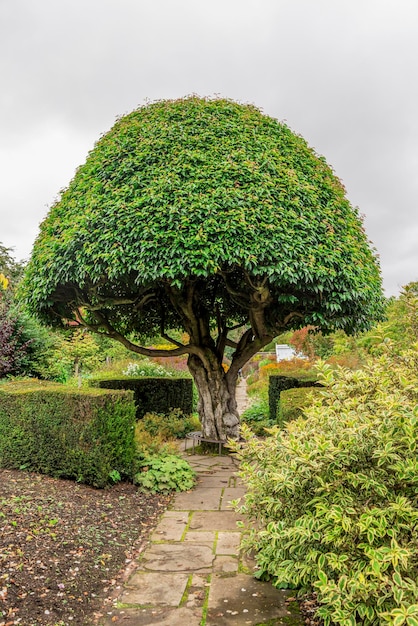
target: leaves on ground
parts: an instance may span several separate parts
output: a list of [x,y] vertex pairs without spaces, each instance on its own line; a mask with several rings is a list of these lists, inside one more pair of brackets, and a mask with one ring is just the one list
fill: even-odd
[[102,609],[105,597],[116,584],[121,571],[131,562],[135,552],[154,527],[169,501],[170,497],[140,493],[132,484],[119,484],[109,490],[98,490],[72,482],[18,471],[0,470],[0,626],[88,625],[93,623],[93,615]]

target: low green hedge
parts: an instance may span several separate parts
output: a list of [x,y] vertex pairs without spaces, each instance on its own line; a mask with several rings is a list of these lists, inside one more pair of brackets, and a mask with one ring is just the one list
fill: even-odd
[[303,415],[304,409],[310,405],[313,393],[320,391],[312,387],[300,387],[298,388],[293,388],[282,391],[280,395],[280,399],[277,422],[282,427],[286,423],[295,419]]
[[123,477],[131,477],[135,448],[134,440],[135,410],[132,391],[109,391],[97,389],[75,390],[57,383],[31,381],[0,384],[0,467],[29,470],[57,477],[73,479],[97,487],[103,487]]
[[307,374],[296,377],[281,375],[273,375],[269,376],[269,386],[268,390],[269,402],[269,414],[270,420],[274,421],[279,418],[280,395],[283,391],[294,388],[307,387],[314,387],[318,385],[316,377],[311,374]]
[[134,394],[134,399],[136,407],[136,420],[140,419],[147,413],[160,413],[164,414],[169,413],[171,409],[179,409],[186,415],[193,413],[193,382],[191,378],[174,378],[170,377],[142,378],[134,378],[126,376],[122,376],[117,379],[108,379],[104,377],[91,379],[89,381],[90,386],[107,389],[132,390]]

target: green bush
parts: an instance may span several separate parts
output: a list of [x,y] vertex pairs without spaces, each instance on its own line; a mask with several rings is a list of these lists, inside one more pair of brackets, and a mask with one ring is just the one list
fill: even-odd
[[159,434],[164,440],[175,439],[181,439],[185,437],[187,433],[201,429],[200,423],[197,417],[193,415],[184,415],[180,409],[173,409],[167,414],[163,414],[149,413],[145,414],[141,421],[144,430],[154,436]]
[[304,414],[304,410],[312,403],[312,394],[318,393],[319,390],[311,387],[300,387],[298,388],[293,388],[282,391],[280,395],[279,409],[278,414],[277,423],[282,427],[288,422],[298,418]]
[[188,462],[176,455],[158,455],[152,457],[144,458],[139,464],[139,471],[135,474],[134,479],[135,484],[148,491],[155,493],[160,492],[162,493],[172,491],[183,491],[191,489],[194,485],[195,479],[195,474]]
[[291,375],[270,375],[269,378],[268,394],[269,400],[269,412],[271,421],[276,421],[279,416],[280,400],[280,396],[282,392],[288,389],[304,387],[311,387],[317,385],[317,378],[316,373],[312,373],[312,371],[300,372],[297,376]]
[[263,398],[256,398],[250,405],[241,415],[241,422],[249,426],[254,434],[259,435],[265,435],[266,433],[265,429],[269,428],[275,424],[275,422],[271,421],[269,417],[269,408],[267,400]]
[[319,605],[318,614],[326,625],[353,626],[357,624],[371,625],[414,626],[418,624],[418,372],[418,344],[414,350],[400,356],[387,352],[362,370],[351,371],[323,366],[318,377],[327,389],[316,394],[312,405],[306,412],[306,419],[298,418],[281,431],[277,426],[265,441],[259,441],[243,426],[243,433],[248,439],[245,447],[234,446],[242,464],[240,473],[249,489],[240,511],[248,516],[251,525],[247,545],[257,551],[258,575],[270,577],[277,587],[298,587],[303,593],[316,591]]
[[191,414],[193,410],[193,383],[191,378],[165,378],[161,377],[153,378],[134,378],[127,376],[121,376],[117,379],[113,378],[109,378],[102,376],[90,379],[87,383],[91,386],[108,389],[124,389],[133,391],[136,408],[136,416],[139,420],[148,412],[165,414],[170,412],[171,409],[178,408],[185,414]]
[[136,378],[143,377],[162,377],[173,376],[173,373],[157,363],[152,362],[148,359],[144,359],[134,363],[132,362],[128,363],[127,368],[123,371],[123,375]]
[[132,392],[113,392],[96,389],[84,390],[75,390],[59,384],[35,381],[8,383],[0,385],[0,466],[4,468],[26,469],[56,477],[69,478],[98,487],[103,487],[114,482],[119,477],[132,477],[132,467],[135,451],[134,437],[135,411]]

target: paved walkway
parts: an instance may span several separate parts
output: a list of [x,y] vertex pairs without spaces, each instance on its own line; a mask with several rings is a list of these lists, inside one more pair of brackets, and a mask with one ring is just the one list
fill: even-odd
[[136,568],[128,579],[107,618],[99,621],[100,626],[110,626],[116,623],[126,626],[274,626],[284,624],[301,625],[302,621],[296,607],[286,603],[287,592],[276,590],[270,584],[257,581],[251,575],[254,563],[240,551],[241,532],[237,526],[238,514],[233,511],[229,501],[242,497],[245,491],[236,474],[236,466],[233,456],[207,456],[191,455],[189,449],[185,454],[198,475],[197,485],[192,491],[177,494],[169,510],[164,513],[147,546],[138,559]]

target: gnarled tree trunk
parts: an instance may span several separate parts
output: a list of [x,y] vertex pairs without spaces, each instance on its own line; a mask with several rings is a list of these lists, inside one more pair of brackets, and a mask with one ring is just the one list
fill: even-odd
[[221,362],[217,359],[215,354],[207,351],[205,355],[205,363],[196,355],[190,355],[188,361],[189,370],[192,374],[199,393],[198,412],[202,427],[203,436],[208,439],[223,440],[230,438],[239,439],[239,426],[240,422],[237,409],[236,394],[236,387],[237,375],[232,372],[225,373]]

